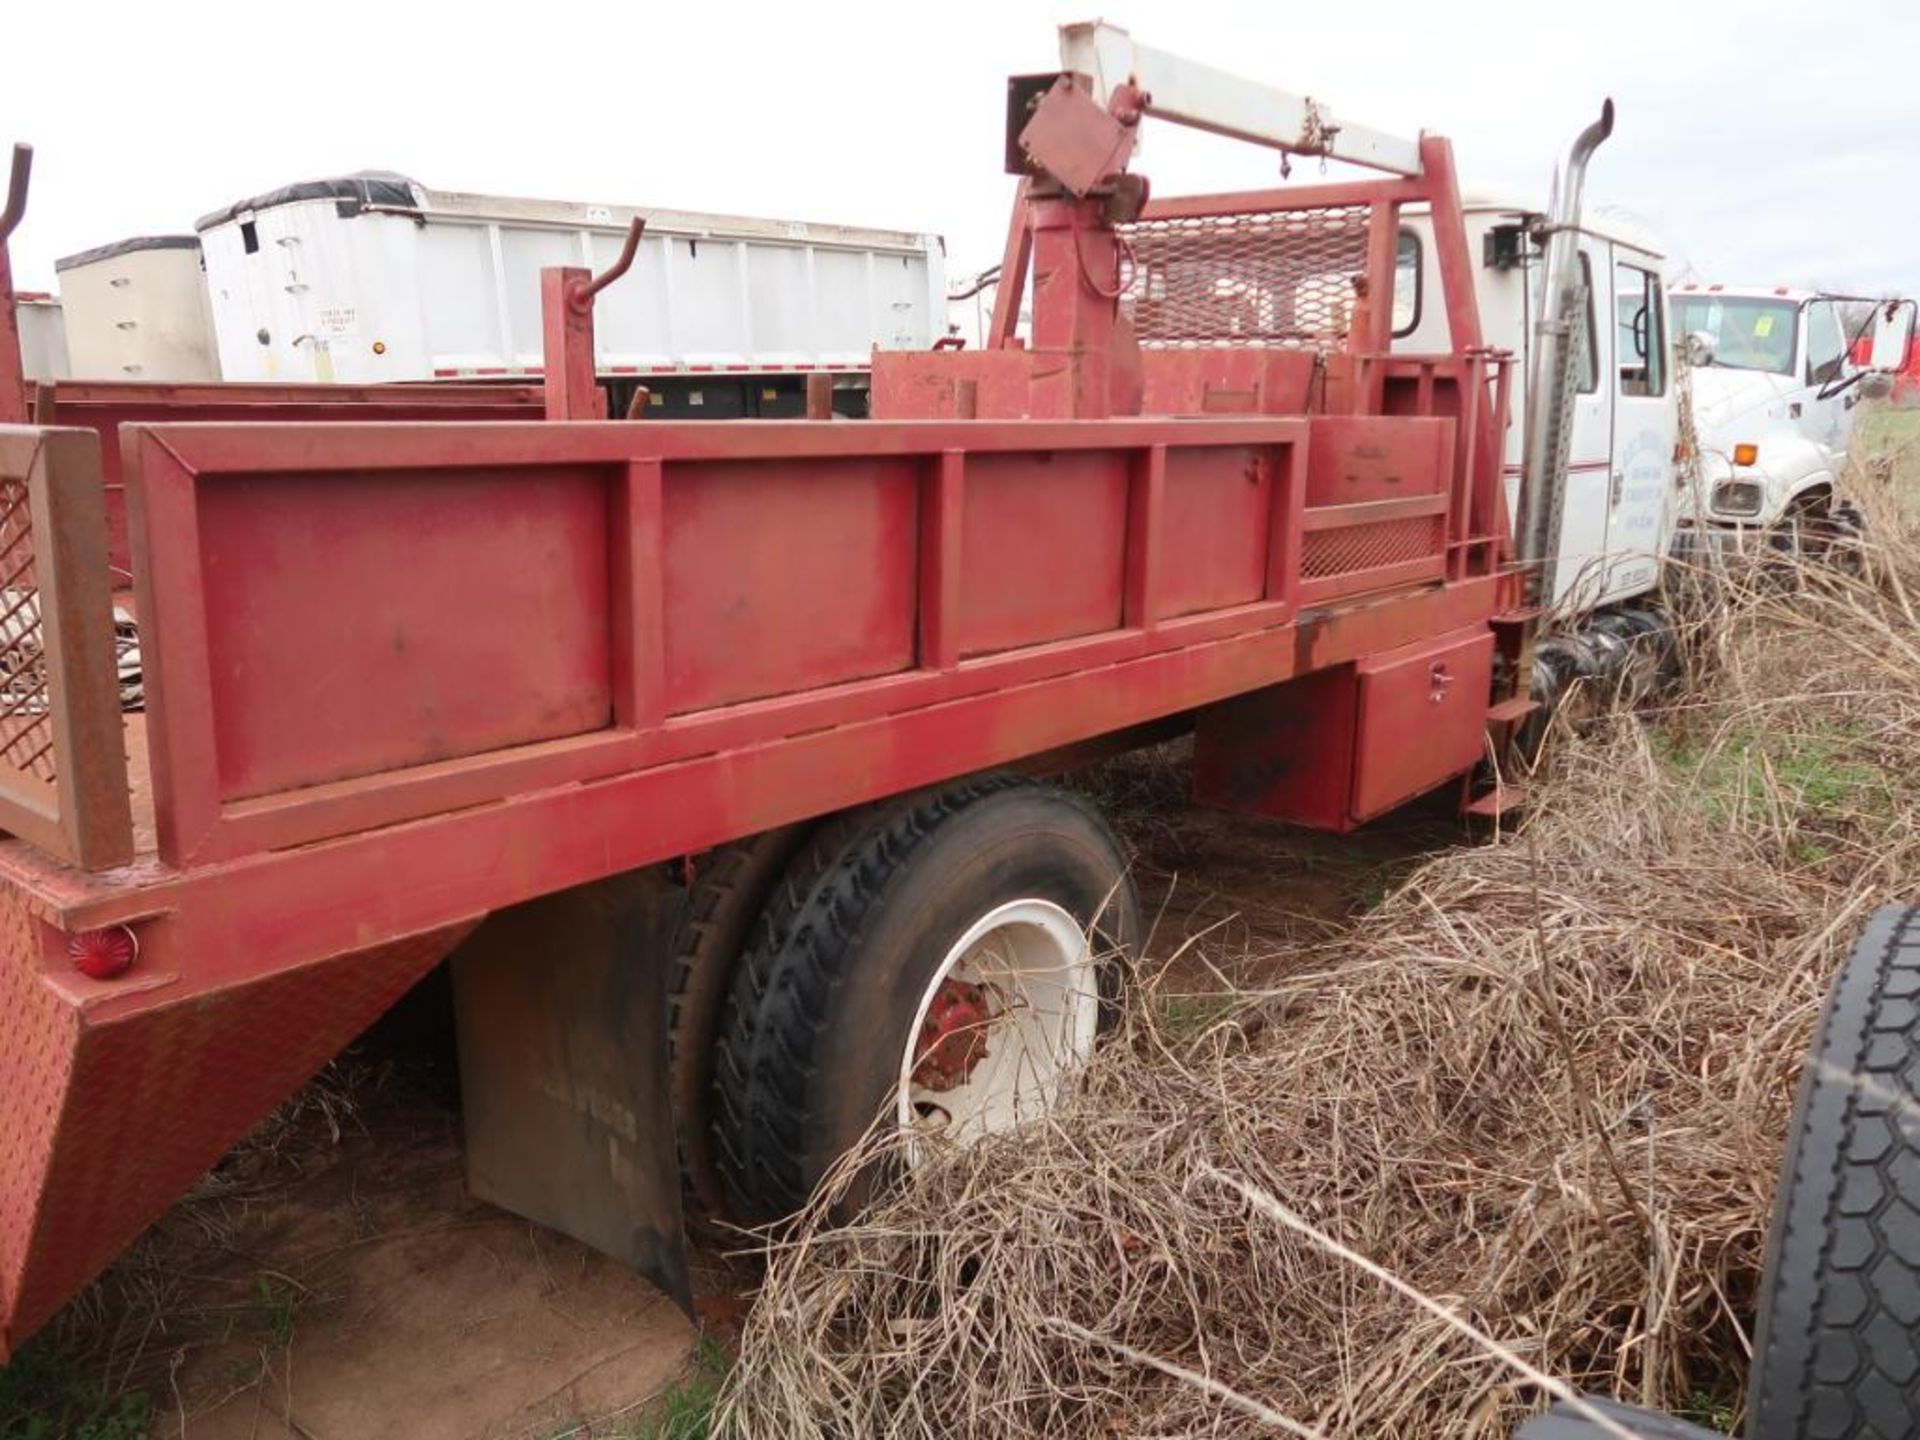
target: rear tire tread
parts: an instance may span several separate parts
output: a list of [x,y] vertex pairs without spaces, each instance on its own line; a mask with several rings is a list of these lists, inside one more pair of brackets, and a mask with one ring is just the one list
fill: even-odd
[[714,1044],[733,970],[757,916],[803,838],[803,829],[791,827],[755,835],[720,847],[701,857],[669,959],[668,1022],[668,1068],[684,1209],[691,1225],[704,1231],[727,1219],[723,1185],[710,1149],[710,1101],[717,1058]]
[[818,1054],[835,990],[847,981],[850,957],[858,952],[868,913],[893,875],[945,821],[988,796],[1019,788],[1040,788],[1024,777],[996,773],[830,820],[796,861],[762,920],[761,930],[739,968],[720,1033],[715,1108],[721,1168],[739,1214],[768,1221],[796,1212],[809,1198],[815,1158],[806,1153],[812,1082],[819,1071],[804,1058]]
[[1803,1073],[1789,1132],[1757,1324],[1749,1440],[1856,1440],[1920,1432],[1920,1367],[1914,1360],[1912,1324],[1920,1318],[1920,974],[1920,908],[1889,907],[1875,914],[1836,979]]

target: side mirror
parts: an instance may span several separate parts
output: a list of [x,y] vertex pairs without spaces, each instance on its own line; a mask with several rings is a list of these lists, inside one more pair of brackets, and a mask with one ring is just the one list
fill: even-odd
[[1915,327],[1915,303],[1910,300],[1889,300],[1875,307],[1871,349],[1867,364],[1869,370],[1886,374],[1897,372],[1905,366]]
[[1869,400],[1881,400],[1890,396],[1895,386],[1892,376],[1883,371],[1869,371],[1859,375],[1858,388],[1862,398]]
[[1684,339],[1684,351],[1687,362],[1697,368],[1713,365],[1717,355],[1717,338],[1710,330],[1696,330],[1689,333]]

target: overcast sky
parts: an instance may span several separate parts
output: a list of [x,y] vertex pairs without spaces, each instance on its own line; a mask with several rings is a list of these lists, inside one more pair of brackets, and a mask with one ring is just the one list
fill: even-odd
[[[1053,23],[1102,13],[1085,3],[785,3],[630,4],[538,3],[118,4],[15,6],[6,23],[8,74],[0,93],[0,135],[37,146],[32,206],[13,244],[18,285],[51,289],[55,257],[132,235],[183,231],[216,206],[296,179],[394,168],[434,187],[868,224],[944,233],[955,279],[997,260],[1011,184],[1001,173],[1003,77],[1058,66]],[[1616,0],[1601,7],[1481,0],[1211,3],[1207,0],[1105,0],[1104,16],[1144,41],[1321,99],[1354,122],[1410,134],[1424,127],[1453,137],[1467,189],[1513,188],[1544,203],[1555,155],[1610,94],[1620,109],[1616,135],[1592,167],[1589,198],[1632,213],[1665,239],[1677,273],[1735,283],[1810,283],[1871,293],[1920,290],[1920,0]],[[1270,154],[1152,127],[1137,165],[1163,194],[1272,182]]]

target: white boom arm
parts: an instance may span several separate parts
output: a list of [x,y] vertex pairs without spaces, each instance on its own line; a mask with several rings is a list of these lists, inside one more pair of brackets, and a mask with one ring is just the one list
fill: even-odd
[[1336,120],[1329,108],[1316,100],[1271,88],[1221,70],[1136,43],[1125,29],[1099,21],[1060,26],[1061,67],[1092,78],[1094,99],[1105,106],[1113,88],[1128,83],[1148,94],[1147,113],[1198,129],[1294,153],[1317,155],[1411,178],[1422,173],[1418,142]]

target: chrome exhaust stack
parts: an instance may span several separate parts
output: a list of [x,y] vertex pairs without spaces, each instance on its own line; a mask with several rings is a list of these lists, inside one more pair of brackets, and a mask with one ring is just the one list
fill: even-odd
[[1572,143],[1560,172],[1548,224],[1542,298],[1528,380],[1527,422],[1516,532],[1519,559],[1535,568],[1537,603],[1551,604],[1561,538],[1566,468],[1579,366],[1586,339],[1583,318],[1587,304],[1587,287],[1579,262],[1577,238],[1587,166],[1594,152],[1613,133],[1614,105],[1608,98],[1598,119],[1583,129]]

